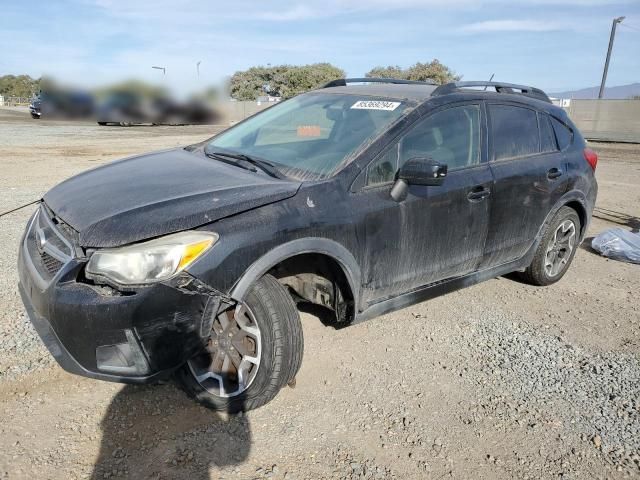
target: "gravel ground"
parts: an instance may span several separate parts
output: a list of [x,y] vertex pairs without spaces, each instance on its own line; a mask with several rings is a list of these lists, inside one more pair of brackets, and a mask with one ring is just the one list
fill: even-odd
[[[566,277],[552,288],[535,288],[504,276],[340,331],[324,326],[314,317],[304,313],[305,356],[295,389],[287,388],[268,406],[241,416],[218,415],[193,403],[173,383],[138,387],[98,382],[66,374],[52,360],[28,322],[17,294],[16,252],[20,236],[32,207],[0,218],[0,245],[5,255],[0,258],[0,358],[0,478],[244,478],[304,479],[473,478],[640,478],[640,314],[638,266],[607,260],[582,247]],[[0,212],[37,198],[54,184],[75,173],[125,155],[200,141],[216,131],[215,127],[101,128],[91,124],[33,121],[20,109],[0,109]],[[640,146],[594,143],[600,154],[598,213],[590,228],[590,236],[614,225],[610,210],[627,214],[621,222],[635,229],[640,215]]]

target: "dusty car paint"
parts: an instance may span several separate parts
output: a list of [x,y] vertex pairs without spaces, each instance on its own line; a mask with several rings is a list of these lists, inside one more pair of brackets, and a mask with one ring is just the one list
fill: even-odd
[[[189,358],[192,348],[165,348],[161,355],[154,340],[170,332],[176,344],[195,332],[201,337],[218,306],[242,300],[250,284],[266,272],[277,272],[284,264],[292,276],[302,266],[286,264],[293,257],[310,264],[324,258],[334,290],[318,285],[312,296],[322,298],[322,304],[335,310],[338,325],[347,325],[483,280],[528,266],[546,224],[560,207],[567,204],[579,211],[584,236],[598,192],[592,169],[581,157],[584,141],[577,131],[572,147],[537,161],[491,163],[490,125],[483,114],[480,165],[450,173],[441,187],[410,185],[407,198],[399,202],[390,197],[391,184],[366,188],[362,171],[391,142],[412,127],[420,118],[448,105],[470,102],[484,106],[487,102],[508,102],[504,94],[469,93],[412,99],[416,106],[381,136],[365,146],[330,179],[311,182],[280,180],[213,161],[205,156],[202,147],[141,156],[108,165],[63,182],[45,195],[44,202],[57,219],[77,231],[79,247],[89,256],[92,248],[121,245],[182,230],[195,228],[216,232],[221,240],[179,278],[151,286],[133,287],[95,285],[82,276],[86,258],[78,258],[66,264],[43,290],[34,286],[28,252],[21,247],[20,274],[22,296],[42,337],[52,350],[66,349],[64,368],[71,357],[82,369],[76,373],[118,381],[142,382],[172,370]],[[125,329],[132,329],[149,362],[148,370],[127,376],[96,371],[95,349],[110,342],[122,342]],[[561,118],[570,124],[562,110],[540,100],[522,97],[516,102]],[[478,186],[491,191],[489,196],[470,201],[469,189]],[[546,178],[546,172],[557,165],[567,174],[558,180]]]

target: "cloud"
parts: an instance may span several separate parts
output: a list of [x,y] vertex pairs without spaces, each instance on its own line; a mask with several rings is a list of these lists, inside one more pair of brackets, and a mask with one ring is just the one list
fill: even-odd
[[509,32],[545,32],[561,30],[567,27],[555,22],[536,20],[527,20],[505,19],[503,20],[491,20],[472,23],[462,26],[459,30],[464,33]]

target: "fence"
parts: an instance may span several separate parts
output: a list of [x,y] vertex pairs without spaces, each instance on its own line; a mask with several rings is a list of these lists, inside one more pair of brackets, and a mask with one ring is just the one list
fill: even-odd
[[260,103],[253,101],[227,101],[229,102],[224,102],[219,106],[224,116],[225,121],[234,123],[242,120],[250,116],[275,104],[275,102],[260,102]]
[[565,109],[584,136],[589,140],[640,143],[640,100],[571,100],[570,104]]
[[15,97],[13,96],[9,97],[0,95],[0,106],[25,106],[30,104],[32,97]]

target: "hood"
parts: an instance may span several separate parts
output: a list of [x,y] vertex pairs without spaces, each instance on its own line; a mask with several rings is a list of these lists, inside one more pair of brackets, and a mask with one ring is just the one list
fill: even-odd
[[275,179],[261,173],[256,173],[209,158],[200,153],[177,149],[138,156],[112,163],[80,174],[61,183],[45,194],[43,200],[58,217],[78,232],[80,245],[84,247],[112,247],[197,227],[222,218],[293,196],[300,187],[300,183]]

